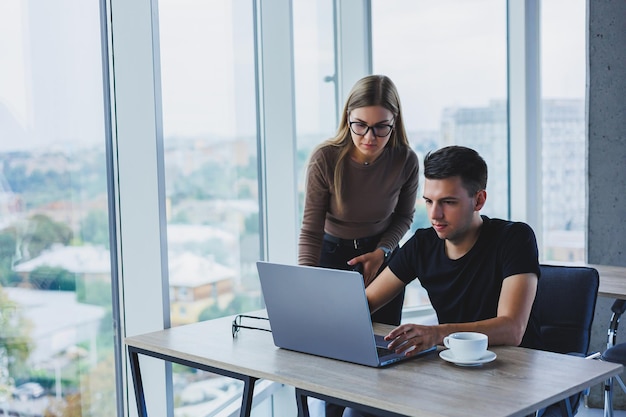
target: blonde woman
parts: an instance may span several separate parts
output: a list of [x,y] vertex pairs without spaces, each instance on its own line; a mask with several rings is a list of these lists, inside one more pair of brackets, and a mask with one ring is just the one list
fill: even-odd
[[[417,192],[419,163],[416,154],[410,147],[405,130],[398,92],[393,82],[385,75],[370,75],[359,80],[353,87],[347,99],[336,135],[319,146],[312,152],[307,170],[304,215],[299,241],[299,264],[340,269],[357,269],[363,274],[365,285],[369,285],[389,259],[412,223]],[[373,316],[374,321],[397,325],[400,321],[404,292]]]

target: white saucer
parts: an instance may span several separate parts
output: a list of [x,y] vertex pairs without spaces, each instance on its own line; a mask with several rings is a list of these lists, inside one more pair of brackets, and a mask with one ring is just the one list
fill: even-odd
[[494,352],[488,351],[479,359],[470,361],[464,360],[459,360],[455,359],[451,351],[448,349],[440,352],[439,356],[446,361],[453,363],[459,366],[476,366],[484,364],[495,360],[497,356]]

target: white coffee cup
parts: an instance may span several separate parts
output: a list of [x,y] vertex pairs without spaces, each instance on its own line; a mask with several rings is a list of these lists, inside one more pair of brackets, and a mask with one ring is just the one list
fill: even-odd
[[444,345],[451,350],[451,352],[455,359],[462,361],[471,361],[478,360],[485,355],[488,347],[488,336],[484,334],[475,332],[457,332],[449,335],[443,339]]

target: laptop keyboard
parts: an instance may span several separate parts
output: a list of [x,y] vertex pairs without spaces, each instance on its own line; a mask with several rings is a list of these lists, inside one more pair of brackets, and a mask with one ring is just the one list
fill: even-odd
[[394,353],[395,352],[391,350],[386,348],[377,346],[377,352],[379,357],[389,355]]

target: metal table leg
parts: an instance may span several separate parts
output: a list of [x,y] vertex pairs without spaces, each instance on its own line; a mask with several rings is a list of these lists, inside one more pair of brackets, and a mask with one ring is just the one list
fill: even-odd
[[171,356],[149,351],[131,346],[128,346],[128,351],[135,394],[139,417],[148,417],[145,399],[145,395],[141,375],[138,355],[141,354],[170,362],[176,363],[193,368],[240,380],[244,383],[244,387],[242,397],[242,402],[240,410],[240,417],[250,417],[254,393],[255,384],[258,378],[243,374],[203,365]]
[[298,388],[296,388],[296,398],[298,406],[298,417],[309,417],[307,397],[311,397],[352,408],[382,417],[407,417],[405,416],[391,411],[383,410],[353,402],[344,400]]
[[296,388],[296,397],[298,413],[297,416],[300,417],[310,417],[308,406],[307,395],[300,389]]
[[139,417],[147,417],[147,412],[144,393],[143,385],[141,376],[140,369],[138,354],[136,350],[128,346],[128,351],[135,394],[138,412]]

